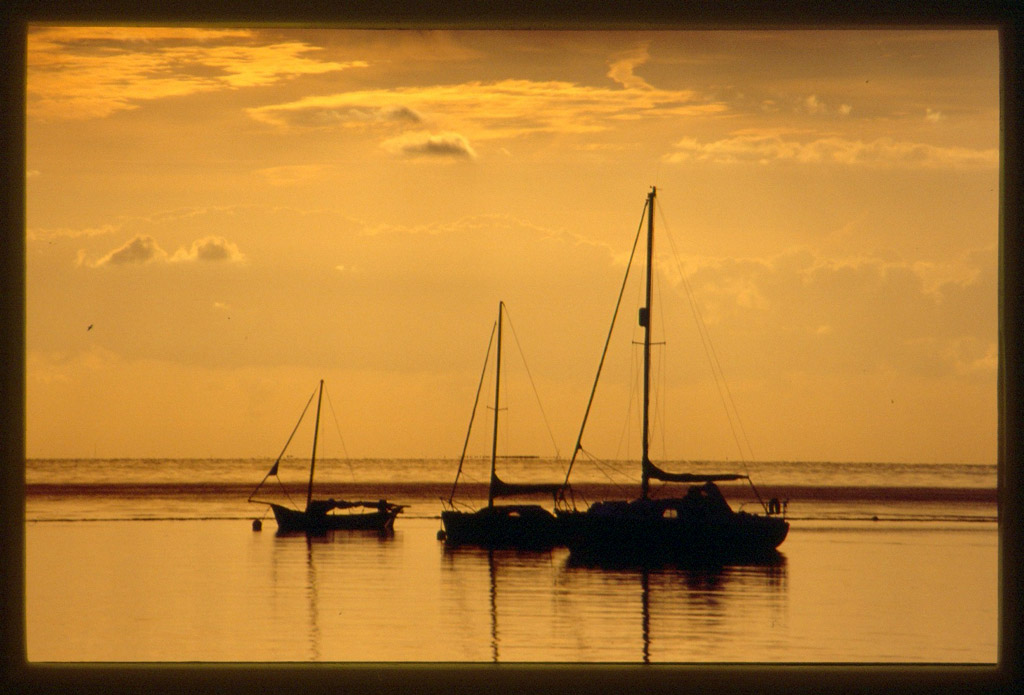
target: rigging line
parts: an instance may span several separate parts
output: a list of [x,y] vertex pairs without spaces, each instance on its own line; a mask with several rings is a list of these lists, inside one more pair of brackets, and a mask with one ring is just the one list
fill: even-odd
[[[625,441],[624,455],[628,458],[632,457],[630,451],[631,443],[629,438],[632,430],[631,425],[635,405],[638,416],[642,411],[640,403],[642,397],[640,387],[641,361],[638,357],[639,351],[633,349],[631,353],[629,384],[630,388],[627,400],[627,410],[624,416],[623,424],[619,439],[616,455],[623,451],[623,441]],[[638,422],[638,427],[643,426]]]
[[340,429],[338,418],[331,399],[329,391],[327,394],[328,405],[338,434],[342,449],[344,459],[350,470],[351,474],[355,477],[354,467],[349,459],[343,436]]
[[277,476],[277,468],[288,447],[299,427],[317,391],[318,390],[314,389],[297,422],[280,453],[276,459],[274,464],[257,487],[253,491],[250,495],[249,502],[255,494],[272,474]]
[[[727,418],[731,432],[740,454],[740,460],[745,462],[746,455],[737,430],[738,425],[745,441],[746,434],[741,421],[723,372],[701,312],[692,293],[692,288],[684,275],[684,284],[702,343],[707,358],[714,378],[714,383]],[[750,441],[746,440],[747,452],[751,452]]]
[[478,406],[484,379],[486,375],[490,352],[492,347],[497,326],[497,321],[492,325],[492,329],[485,356],[484,364],[475,397],[468,428],[456,475],[448,501],[451,504],[463,468],[473,423]]
[[[629,479],[633,474],[626,471],[612,462],[606,461],[593,456],[590,452],[584,451],[600,473],[610,482],[620,487],[623,487],[622,478]],[[609,471],[619,476],[619,479],[614,478]]]
[[[696,300],[692,287],[682,267],[679,254],[670,231],[667,235],[676,263],[676,267],[681,279],[696,323],[703,347],[714,377],[717,389],[742,461],[746,464],[743,443],[745,442],[748,454],[753,458],[753,451],[723,370],[708,329]],[[670,230],[666,219],[661,218],[666,230]],[[744,442],[741,442],[736,430],[738,426]]]
[[289,502],[293,507],[298,508],[298,507],[288,492],[287,488],[281,480],[279,476],[276,476],[279,484],[281,486],[282,490],[287,498]]
[[509,310],[506,305],[505,312],[510,329],[511,328],[514,339],[532,388],[546,428],[550,437],[556,453],[556,461],[561,459],[560,452],[543,407],[533,378],[517,335]]
[[[734,423],[738,427],[748,454],[751,460],[755,459],[754,452],[727,379],[716,350],[694,294],[691,286],[680,266],[679,271],[689,296],[692,308],[699,326],[703,331],[701,340],[706,342],[705,352],[709,355],[709,360],[713,360],[712,369],[716,377],[716,385],[719,391],[727,417],[730,419],[730,428]],[[737,444],[742,460],[744,455],[742,445],[738,440],[734,431],[734,436],[737,440]],[[725,391],[725,397],[720,393],[723,387]],[[717,382],[720,378],[721,386]]]
[[633,483],[625,484],[620,479],[616,479],[611,476],[608,471],[610,470],[615,473],[628,478],[628,474],[608,462],[593,456],[590,452],[583,450],[584,453],[595,466],[598,472],[602,474],[607,480],[619,490],[627,493]]
[[[668,428],[668,421],[666,413],[668,405],[667,372],[668,354],[667,349],[662,349],[658,360],[654,391],[654,398],[655,402],[654,415],[651,426],[660,433],[662,442],[662,453],[664,457],[668,458],[668,451],[666,441],[666,435]],[[665,301],[660,301],[664,296],[662,285],[663,276],[659,274],[656,285],[659,300],[658,304],[662,326],[667,326],[664,309]],[[663,340],[659,345],[667,345],[667,333]]]
[[582,421],[581,426],[572,456],[568,465],[565,481],[566,486],[578,453],[582,447],[581,442],[586,424],[594,399],[598,382],[608,350],[616,320],[632,264],[642,231],[648,203],[645,201],[643,210],[627,265],[627,269],[620,288],[608,334],[600,358],[598,368]]

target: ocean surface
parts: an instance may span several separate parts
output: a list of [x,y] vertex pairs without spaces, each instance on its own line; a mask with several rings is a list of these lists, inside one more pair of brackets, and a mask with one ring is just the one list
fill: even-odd
[[[734,509],[757,511],[772,496],[784,502],[791,527],[777,564],[696,570],[668,567],[611,570],[573,565],[564,548],[540,553],[445,548],[436,538],[443,499],[449,499],[458,462],[450,459],[317,461],[316,496],[391,501],[409,505],[388,537],[366,532],[336,532],[325,537],[279,536],[267,505],[247,500],[271,467],[271,460],[30,460],[26,466],[26,621],[28,658],[34,662],[266,661],[281,662],[582,662],[647,663],[720,662],[995,663],[997,655],[998,581],[996,470],[995,465],[795,462],[658,462],[667,470],[748,474],[754,483],[720,485]],[[571,478],[578,507],[600,499],[629,499],[638,493],[634,463],[577,460]],[[265,501],[304,501],[309,460],[285,459],[255,497]],[[498,462],[502,479],[519,482],[561,482],[568,462],[512,457]],[[464,468],[453,502],[470,509],[485,504],[489,461],[470,458]]]

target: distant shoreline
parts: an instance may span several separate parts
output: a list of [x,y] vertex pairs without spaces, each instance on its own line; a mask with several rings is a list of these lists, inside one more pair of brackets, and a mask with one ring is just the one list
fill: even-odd
[[[756,488],[763,499],[776,497],[793,501],[880,502],[997,503],[997,488],[861,486],[811,486],[791,485],[781,486],[763,485]],[[252,491],[252,484],[228,482],[202,482],[190,483],[138,482],[120,483],[99,482],[95,483],[29,483],[24,486],[27,497],[77,497],[100,496],[127,497],[202,497],[211,496],[244,498]],[[324,483],[318,485],[318,495],[330,496],[384,497],[390,499],[448,497],[452,484],[441,481],[403,482]],[[582,483],[571,487],[577,497],[592,500],[623,498],[623,485],[610,483]],[[719,487],[728,498],[752,498],[749,486],[722,483]],[[483,483],[462,483],[459,487],[461,496],[487,496],[487,485]],[[299,494],[305,490],[304,486],[294,484],[287,487],[290,493]]]

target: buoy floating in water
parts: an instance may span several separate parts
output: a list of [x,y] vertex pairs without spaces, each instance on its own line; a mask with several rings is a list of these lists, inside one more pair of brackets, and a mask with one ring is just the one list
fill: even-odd
[[442,541],[446,539],[446,535],[444,530],[438,530],[437,535],[436,534],[437,540]]
[[260,519],[254,519],[252,523],[252,530],[255,531],[261,531],[262,527],[262,523]]

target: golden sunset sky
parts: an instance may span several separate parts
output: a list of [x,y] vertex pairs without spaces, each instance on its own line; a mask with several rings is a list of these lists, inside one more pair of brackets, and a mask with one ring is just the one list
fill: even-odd
[[[32,26],[27,40],[26,443],[28,457],[274,457],[319,378],[326,379],[350,456],[458,457],[498,300],[506,302],[561,455],[570,455],[649,187],[658,188],[659,319],[666,318],[663,350],[694,351],[666,379],[666,409],[681,422],[659,441],[664,458],[733,460],[740,455],[707,372],[683,286],[690,285],[756,459],[781,460],[995,463],[999,177],[998,34],[994,31],[850,31],[542,32]],[[594,445],[618,442],[618,428],[599,420]],[[516,442],[515,453],[548,453],[548,439]]]

